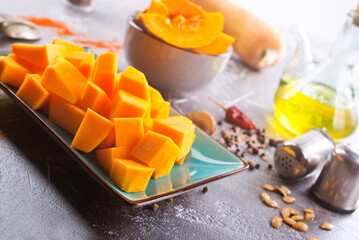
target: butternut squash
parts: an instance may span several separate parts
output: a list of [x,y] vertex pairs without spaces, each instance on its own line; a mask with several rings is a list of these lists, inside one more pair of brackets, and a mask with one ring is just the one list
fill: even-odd
[[[180,150],[180,154],[176,160],[176,163],[182,164],[183,160],[182,158],[189,152],[192,144],[192,140],[195,128],[194,124],[189,123],[186,117],[179,116],[174,118],[174,120],[172,119],[173,117],[164,118],[160,119],[154,119],[152,130],[157,133],[162,134],[168,137],[170,137]],[[177,123],[173,124],[174,121],[178,121]]]
[[116,143],[116,147],[125,146],[129,146],[137,144],[142,138],[144,136],[143,119],[141,118],[115,118],[114,121],[115,135]]
[[16,94],[20,99],[21,99],[29,106],[34,110],[39,109],[49,100],[49,96],[50,96],[49,92],[40,84],[41,78],[41,76],[37,74],[27,74],[24,81],[18,90]]
[[122,190],[126,192],[140,192],[145,190],[148,183],[154,170],[153,168],[150,168],[143,164],[132,160],[126,159],[115,159],[112,168],[110,175],[110,179]]
[[52,43],[52,44],[56,44],[64,47],[63,51],[63,55],[66,56],[67,56],[72,53],[77,52],[83,52],[84,50],[85,49],[81,46],[68,42],[58,38],[53,38]]
[[64,58],[72,64],[88,79],[90,78],[94,64],[94,55],[93,53],[85,52],[74,52],[69,54]]
[[18,62],[11,58],[7,56],[2,56],[4,57],[0,57],[0,81],[1,81],[15,87],[19,88],[23,82],[25,78],[26,74],[32,73],[31,72],[31,71],[18,63]]
[[158,178],[169,174],[174,164],[180,153],[180,150],[174,142],[168,137],[158,133],[149,130],[142,139],[135,147],[131,153],[132,156],[149,166],[155,168],[153,176],[154,178]]
[[117,63],[117,55],[114,53],[108,52],[106,53],[100,54],[97,58],[94,65],[93,72],[91,77],[91,81],[105,91],[105,92],[110,99],[113,99],[115,93],[114,91],[116,87],[115,85],[116,81]]
[[55,44],[46,44],[42,46],[38,45],[29,44],[23,43],[14,43],[16,44],[12,44],[12,52],[16,55],[25,60],[31,63],[40,67],[45,67],[48,65],[52,64],[58,57],[63,56],[63,52],[65,51],[65,47]]
[[218,11],[223,13],[224,17],[224,32],[235,38],[234,49],[242,60],[246,64],[256,69],[260,69],[272,66],[280,61],[284,54],[284,47],[285,43],[282,34],[276,29],[260,18],[248,11],[227,0],[190,0],[194,3],[197,4],[207,11]]
[[55,95],[53,95],[50,100],[49,113],[49,120],[58,126],[64,129],[73,135],[75,135],[85,115],[85,111],[72,104],[71,104],[60,98]]
[[112,165],[115,159],[115,158],[124,159],[132,159],[131,155],[130,154],[133,148],[133,146],[123,146],[119,147],[114,147],[110,148],[102,149],[96,151],[97,159],[106,172],[110,173],[112,168]]
[[109,99],[104,91],[93,83],[89,81],[86,86],[80,99],[78,104],[80,108],[86,111],[88,107],[89,108],[96,112],[105,117],[107,117],[111,104],[111,100]]
[[112,103],[109,115],[109,119],[117,118],[122,117],[138,117],[142,118],[145,116],[148,106],[148,101],[142,99],[122,90],[120,90],[117,94]]
[[47,67],[42,77],[41,84],[47,89],[51,92],[69,102],[75,105],[81,97],[88,80],[69,62],[63,58],[58,58],[55,62]]
[[88,153],[95,149],[105,138],[109,133],[113,127],[113,123],[90,109],[87,109],[83,120],[80,125],[78,130],[72,142],[71,146],[75,148],[84,152]]

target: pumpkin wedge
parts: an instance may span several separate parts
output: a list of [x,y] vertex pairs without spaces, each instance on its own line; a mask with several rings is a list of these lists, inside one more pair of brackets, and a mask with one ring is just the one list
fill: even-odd
[[161,2],[166,5],[169,12],[170,17],[173,16],[182,15],[187,18],[203,14],[204,10],[199,6],[189,1],[185,0],[162,0]]
[[153,13],[162,14],[167,16],[169,13],[169,11],[167,7],[162,1],[156,0],[152,0],[151,3],[151,5],[147,8],[146,13]]
[[225,53],[230,46],[234,43],[235,39],[232,37],[224,33],[221,33],[217,38],[208,45],[200,48],[192,49],[192,50],[196,52],[209,54],[214,55]]
[[208,45],[220,35],[223,29],[223,14],[219,12],[217,13],[206,13],[187,19],[182,15],[178,15],[170,20],[165,15],[157,14],[148,14],[144,13],[140,14],[146,28],[153,34],[164,41],[175,46],[182,48],[199,48]]

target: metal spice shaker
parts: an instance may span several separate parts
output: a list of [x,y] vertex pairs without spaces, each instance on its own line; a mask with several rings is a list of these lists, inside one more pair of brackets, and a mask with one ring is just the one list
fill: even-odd
[[324,164],[329,159],[330,155],[334,148],[334,142],[330,136],[322,130],[316,129],[311,129],[304,134],[298,137],[286,142],[281,146],[277,147],[274,156],[274,164],[277,171],[282,177],[289,179],[297,179],[302,177],[308,174]]
[[313,195],[320,203],[331,210],[338,212],[347,213],[353,212],[355,210],[359,194],[359,147],[355,147],[354,145],[344,144],[338,144],[335,148],[331,155],[331,160],[325,164],[324,168],[323,168],[319,177],[311,189]]

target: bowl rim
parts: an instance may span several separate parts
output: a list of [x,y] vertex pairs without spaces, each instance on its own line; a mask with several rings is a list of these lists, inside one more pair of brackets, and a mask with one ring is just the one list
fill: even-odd
[[230,46],[229,47],[225,53],[217,54],[217,55],[202,53],[192,51],[189,49],[177,47],[177,46],[170,44],[155,36],[140,26],[136,23],[135,18],[138,16],[139,12],[136,12],[136,13],[130,16],[129,19],[129,23],[130,27],[132,27],[136,30],[142,33],[151,38],[167,45],[170,47],[171,47],[191,53],[195,55],[205,56],[210,57],[224,57],[224,58],[232,55],[233,51],[233,49],[232,45]]

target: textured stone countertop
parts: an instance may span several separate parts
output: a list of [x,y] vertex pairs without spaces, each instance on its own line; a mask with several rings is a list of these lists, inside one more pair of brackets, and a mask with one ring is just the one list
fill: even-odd
[[[174,198],[174,202],[163,201],[158,203],[159,207],[157,211],[153,211],[150,206],[132,208],[106,191],[85,172],[38,126],[13,102],[0,90],[0,239],[215,239],[305,239],[311,237],[322,239],[359,239],[359,210],[349,214],[338,214],[321,207],[310,196],[309,189],[316,179],[317,172],[299,181],[290,182],[279,178],[275,170],[268,170],[267,164],[257,157],[249,157],[252,161],[261,165],[259,169],[232,176],[206,185],[209,190],[204,194],[200,188]],[[243,97],[237,104],[258,126],[266,128],[271,134],[276,135],[273,125],[273,98],[285,63],[293,52],[295,44],[287,31],[288,25],[297,24],[308,32],[311,38],[314,55],[319,58],[324,57],[344,21],[346,12],[357,5],[357,1],[315,1],[293,1],[275,0],[270,3],[263,0],[256,0],[242,4],[277,25],[284,33],[287,40],[287,55],[280,65],[261,71],[255,71],[242,64],[237,57],[233,57],[222,75],[209,87],[200,91],[182,96],[167,96],[172,104],[183,113],[195,110],[206,110],[211,112],[217,120],[223,120],[223,111],[208,100],[207,95],[212,96],[225,104],[236,98]],[[110,40],[122,44],[126,28],[126,19],[132,12],[145,8],[150,1],[111,0],[93,0],[94,10],[90,13],[80,13],[67,7],[59,0],[28,1],[24,0],[0,0],[2,13],[24,16],[48,17],[64,22],[75,32],[88,35],[97,40]],[[316,216],[309,224],[309,231],[305,233],[292,229],[286,225],[277,230],[270,226],[270,219],[275,215],[279,216],[279,210],[267,207],[260,201],[260,194],[264,183],[289,186],[297,200],[291,207],[297,209],[310,208],[316,210]],[[52,29],[40,28],[43,37],[39,44],[48,42],[58,33]],[[0,35],[0,52],[8,51],[12,42]],[[127,66],[122,50],[117,50],[120,70]],[[320,230],[319,225],[325,221],[331,222],[335,227],[332,231]],[[354,134],[344,141],[358,143],[359,129]],[[274,200],[284,206],[278,195],[272,194]],[[273,162],[273,156],[269,153],[269,162]],[[99,48],[95,52],[102,52],[107,50]],[[221,135],[219,129],[214,137]],[[322,27],[323,34],[319,34]]]

